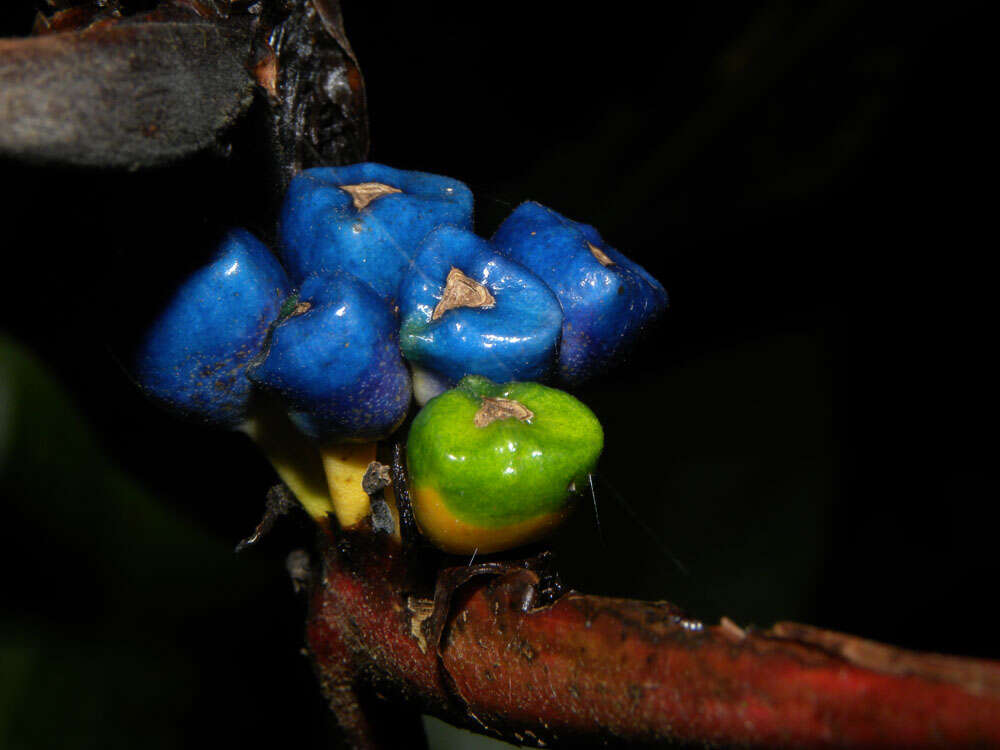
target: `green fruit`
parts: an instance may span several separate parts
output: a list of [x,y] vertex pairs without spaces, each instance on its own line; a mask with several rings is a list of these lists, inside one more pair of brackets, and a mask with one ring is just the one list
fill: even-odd
[[514,547],[542,537],[565,519],[572,507],[572,497],[595,467],[603,445],[603,431],[597,419],[585,405],[565,392],[530,382],[497,384],[481,376],[465,376],[456,387],[432,399],[416,417],[409,433],[407,448],[411,497],[415,516],[422,532],[441,548],[454,553],[492,552]]

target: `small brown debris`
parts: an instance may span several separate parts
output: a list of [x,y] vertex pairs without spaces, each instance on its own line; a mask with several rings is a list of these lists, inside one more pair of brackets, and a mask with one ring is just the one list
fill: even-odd
[[480,408],[474,416],[474,423],[476,427],[483,428],[497,420],[515,418],[528,423],[534,418],[534,413],[524,405],[514,399],[484,397]]
[[272,50],[266,56],[254,65],[253,70],[253,75],[256,82],[267,94],[273,100],[278,99],[277,80],[277,57]]
[[477,282],[465,274],[458,268],[452,267],[447,276],[442,296],[434,310],[431,319],[436,320],[449,310],[460,307],[477,308],[491,308],[495,306],[496,300],[483,284]]
[[234,551],[238,553],[256,544],[270,532],[278,518],[287,514],[295,506],[295,502],[290,492],[282,483],[271,487],[266,494],[265,509],[262,519],[250,536],[240,541]]
[[596,246],[589,242],[587,242],[587,246],[592,254],[603,266],[608,267],[615,265],[614,261]]
[[286,559],[286,570],[292,582],[293,590],[298,593],[308,588],[312,580],[312,571],[310,559],[308,553],[302,549],[296,549],[289,553]]
[[428,644],[423,628],[424,623],[434,614],[434,604],[433,600],[410,596],[406,600],[406,607],[410,615],[410,634],[416,641],[421,652],[426,654]]
[[350,185],[343,185],[339,188],[351,195],[353,204],[358,211],[362,210],[375,200],[388,194],[399,193],[403,191],[387,184],[376,182],[366,182]]
[[747,635],[745,630],[741,628],[733,621],[729,618],[724,616],[720,620],[719,626],[721,633],[731,640],[736,641],[744,641]]
[[390,467],[373,460],[368,466],[362,480],[362,487],[366,494],[370,496],[377,494],[392,484],[392,477]]
[[537,653],[534,647],[527,641],[520,639],[515,639],[509,646],[522,658],[529,663],[534,661],[537,657]]

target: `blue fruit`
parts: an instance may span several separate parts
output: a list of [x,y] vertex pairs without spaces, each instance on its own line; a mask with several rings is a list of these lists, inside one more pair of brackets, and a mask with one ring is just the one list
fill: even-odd
[[559,362],[559,377],[571,384],[576,384],[609,369],[623,357],[645,327],[665,309],[668,300],[664,287],[643,268],[606,244],[593,227],[569,219],[535,202],[524,202],[498,228],[492,240],[498,251],[530,269],[553,290],[561,303],[564,316]]
[[322,276],[310,276],[301,287],[294,312],[275,326],[265,355],[248,367],[248,376],[256,383],[280,396],[298,427],[309,436],[325,440],[368,441],[384,438],[395,429],[406,415],[411,395],[409,374],[399,352],[394,316],[384,301],[367,285],[348,273],[338,271]]
[[246,365],[260,351],[270,323],[275,319],[288,292],[285,273],[268,248],[247,231],[237,228],[226,235],[208,265],[197,271],[185,281],[141,341],[135,361],[135,376],[144,391],[167,408],[186,417],[221,426],[235,427],[245,420],[252,386],[243,373]]
[[293,179],[283,205],[279,222],[280,254],[293,281],[300,282],[311,274],[345,270],[367,283],[387,300],[395,298],[399,284],[418,244],[431,229],[446,223],[471,229],[473,198],[467,187],[457,180],[420,172],[398,170],[376,163],[361,163],[335,168],[316,168],[305,170]]
[[418,254],[400,287],[399,302],[403,322],[400,336],[401,348],[408,359],[454,383],[469,374],[482,375],[499,382],[545,379],[554,366],[562,323],[562,313],[558,300],[543,282],[523,266],[496,253],[489,243],[466,230],[446,225],[431,232],[420,246]]

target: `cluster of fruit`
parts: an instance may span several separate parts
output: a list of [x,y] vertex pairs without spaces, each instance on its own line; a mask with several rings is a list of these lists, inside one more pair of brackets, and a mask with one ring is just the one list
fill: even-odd
[[[564,517],[572,495],[593,469],[602,447],[602,429],[590,410],[570,395],[538,383],[549,380],[573,386],[618,362],[642,331],[666,306],[666,291],[645,270],[605,244],[596,230],[530,201],[517,207],[488,241],[472,233],[473,198],[466,185],[445,177],[367,163],[303,171],[292,181],[278,221],[278,258],[246,230],[231,230],[209,263],[185,282],[140,343],[135,364],[136,379],[150,396],[176,413],[210,424],[245,430],[257,439],[286,483],[314,518],[333,513],[343,527],[355,526],[370,510],[359,478],[374,455],[373,444],[399,429],[415,400],[424,407],[409,431],[407,448],[414,512],[421,530],[437,545],[450,551],[496,551],[539,537]],[[317,446],[323,471],[315,470]]]

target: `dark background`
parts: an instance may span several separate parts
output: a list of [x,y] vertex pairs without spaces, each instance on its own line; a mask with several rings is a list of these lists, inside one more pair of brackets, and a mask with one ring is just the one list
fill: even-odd
[[[620,3],[587,10],[582,4],[349,2],[344,17],[368,84],[373,160],[462,178],[477,194],[477,226],[487,235],[518,202],[531,197],[599,228],[610,243],[642,263],[668,288],[672,305],[664,323],[626,366],[578,394],[600,415],[608,436],[595,496],[601,523],[586,505],[554,543],[566,581],[580,590],[671,600],[712,622],[724,613],[743,625],[796,619],[914,648],[1000,658],[988,607],[996,590],[992,398],[994,181],[985,113],[996,83],[987,80],[985,21],[972,11],[938,5],[932,13],[873,3],[663,4]],[[231,546],[255,525],[272,474],[247,441],[178,423],[141,399],[117,360],[177,277],[202,259],[223,226],[242,222],[265,238],[273,230],[252,165],[252,135],[237,133],[231,162],[214,155],[144,174],[67,171],[4,163],[2,320],[8,425],[0,408],[3,592],[0,608],[0,744],[12,747],[162,747],[288,743],[321,746],[328,730],[322,704],[300,647],[303,609],[283,575],[284,553],[309,539],[306,524],[289,520],[262,547],[234,560]],[[26,33],[34,6],[6,8],[5,34]]]

